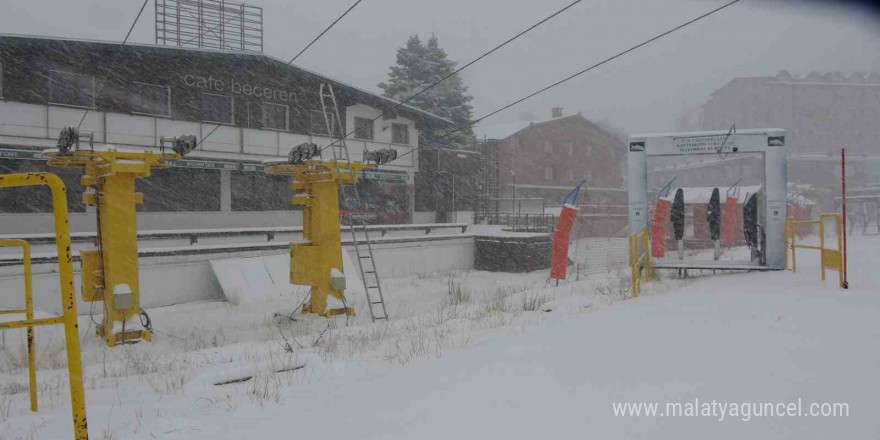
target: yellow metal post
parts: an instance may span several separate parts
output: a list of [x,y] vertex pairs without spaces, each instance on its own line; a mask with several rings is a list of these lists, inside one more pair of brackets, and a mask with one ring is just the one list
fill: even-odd
[[[88,440],[88,435],[83,382],[80,345],[79,340],[71,248],[68,220],[66,189],[63,182],[56,175],[48,173],[23,173],[17,174],[0,175],[0,187],[47,186],[51,189],[55,227],[55,234],[62,305],[62,314],[67,352],[67,362],[70,388],[74,435],[75,440]],[[13,328],[23,323],[30,329],[34,326],[60,323],[57,318],[37,320],[32,318],[13,323],[5,323],[0,329]]]
[[143,195],[135,191],[135,179],[149,177],[152,168],[166,168],[165,161],[180,159],[178,154],[155,153],[151,151],[136,152],[108,149],[104,150],[79,150],[66,153],[50,152],[48,165],[65,168],[80,168],[85,170],[80,182],[87,189],[83,196],[84,204],[97,207],[99,247],[95,250],[80,252],[83,278],[82,293],[84,301],[103,301],[103,314],[102,323],[96,326],[96,332],[111,348],[120,342],[152,339],[148,329],[125,329],[125,324],[140,314],[136,216],[136,206],[143,203]]
[[[819,232],[820,238],[820,252],[825,249],[825,225],[824,218],[820,217],[819,228],[820,234]],[[822,263],[822,255],[820,255],[821,277],[824,282],[826,278],[825,275],[825,267]]]
[[[32,276],[30,250],[30,246],[26,241],[18,239],[1,239],[0,246],[16,246],[22,248],[23,268],[24,285],[25,307],[24,311],[27,321],[33,321]],[[27,326],[27,333],[28,366],[29,378],[29,391],[30,395],[31,411],[36,412],[38,409],[38,402],[36,382],[35,347],[34,331],[32,326]],[[22,310],[9,310],[7,311],[0,311],[0,314],[22,313]]]
[[343,274],[338,189],[340,184],[356,183],[357,177],[362,170],[378,168],[376,165],[351,162],[354,173],[354,183],[346,162],[310,160],[301,164],[277,163],[267,165],[267,173],[278,175],[290,175],[293,179],[292,187],[295,192],[292,203],[303,206],[303,243],[291,243],[290,253],[291,279],[292,284],[311,286],[310,301],[303,309],[303,313],[313,313],[327,317],[340,314],[354,315],[354,309],[350,307],[327,309],[327,296],[332,296],[345,303],[344,291],[332,285],[331,274],[334,269]]

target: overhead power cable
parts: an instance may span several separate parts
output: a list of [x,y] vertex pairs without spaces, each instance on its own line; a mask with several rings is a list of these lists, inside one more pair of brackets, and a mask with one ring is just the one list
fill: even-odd
[[[579,76],[614,60],[685,27],[703,19],[720,11],[741,1],[742,0],[734,0],[655,36],[601,61],[555,82],[547,86],[529,94],[467,123],[461,125],[452,130],[441,135],[436,139],[441,139],[474,125],[492,116],[513,106],[564,83]],[[411,149],[407,152],[398,156],[395,160],[399,159],[411,153],[419,148],[418,146]]]
[[[132,32],[144,10],[149,0],[144,0],[144,1],[137,15],[131,25],[121,45],[117,51],[107,71],[107,75],[96,90],[93,99],[94,104],[97,105],[97,98],[111,72],[124,48]],[[77,126],[77,132],[78,132],[86,117],[91,109],[89,106],[86,110]]]
[[[479,61],[510,43],[520,37],[581,2],[583,0],[576,0],[571,3],[520,32],[498,45],[443,77],[400,102],[396,103],[391,110],[383,112],[374,118],[370,120],[371,124],[388,113],[392,113],[400,107],[415,98],[448,79],[456,75],[463,70]],[[319,150],[321,151],[338,143],[340,141],[336,140]],[[358,130],[353,130],[342,137],[346,139],[349,135],[353,134]]]
[[[357,0],[329,25],[310,42],[286,64],[289,66],[305,52],[334,26],[361,2],[363,0]],[[199,141],[197,148],[218,129],[224,124],[217,124],[210,132]]]

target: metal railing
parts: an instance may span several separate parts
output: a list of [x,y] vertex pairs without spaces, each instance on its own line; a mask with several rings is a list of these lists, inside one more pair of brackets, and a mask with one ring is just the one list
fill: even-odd
[[[17,239],[4,239],[0,241],[0,247],[8,247],[10,246],[21,247],[22,251],[24,286],[25,309],[0,310],[0,315],[13,314],[25,314],[26,321],[32,321],[34,317],[32,290],[32,276],[30,252],[30,246],[26,241]],[[35,349],[34,331],[33,326],[27,326],[27,333],[28,368],[29,376],[29,391],[30,395],[31,411],[36,412],[38,408],[36,380]]]
[[[88,440],[80,344],[77,326],[77,316],[73,269],[73,260],[70,241],[66,191],[63,181],[56,175],[49,173],[21,173],[0,175],[0,188],[13,187],[47,186],[51,189],[55,230],[58,267],[62,305],[62,316],[37,319],[31,317],[24,320],[4,322],[0,323],[0,331],[18,328],[25,328],[29,330],[37,326],[63,324],[66,345],[68,373],[74,436],[76,440]],[[25,257],[26,266],[30,265],[30,255],[27,251]],[[36,401],[32,400],[32,408]],[[32,394],[35,388],[32,384]]]
[[486,214],[487,224],[507,226],[516,232],[526,232],[553,233],[555,229],[556,219],[556,215],[545,213],[511,213],[491,212]]
[[[833,270],[838,272],[839,278],[839,286],[844,287],[843,255],[842,219],[841,215],[837,213],[820,214],[819,220],[805,221],[796,221],[790,218],[786,219],[786,226],[785,231],[787,244],[791,249],[791,264],[792,272],[796,274],[797,264],[796,249],[811,249],[820,251],[820,262],[821,278],[824,282],[826,278],[825,270]],[[818,225],[820,242],[819,246],[800,244],[796,244],[796,238],[798,234],[795,233],[797,226],[811,226]],[[837,249],[825,248],[825,227],[827,219],[833,219],[836,225]]]
[[[274,241],[276,235],[294,233],[302,233],[303,229],[301,226],[291,227],[233,228],[186,230],[168,230],[138,231],[137,235],[138,241],[188,239],[191,244],[198,244],[200,238],[235,237],[265,237],[265,241],[270,242]],[[453,229],[460,229],[462,234],[466,232],[468,225],[464,223],[437,223],[435,224],[376,225],[368,225],[366,228],[368,232],[380,233],[383,237],[391,232],[422,231],[427,235],[436,230]],[[55,234],[43,233],[45,234],[21,234],[0,236],[0,239],[22,239],[33,245],[42,245],[55,243]],[[96,233],[92,232],[71,234],[71,243],[84,243],[95,242],[97,238]],[[341,230],[346,233],[349,227],[343,226]]]

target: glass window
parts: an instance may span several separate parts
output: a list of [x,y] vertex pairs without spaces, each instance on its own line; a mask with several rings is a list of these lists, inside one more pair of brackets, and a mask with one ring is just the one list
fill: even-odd
[[575,179],[574,175],[575,177],[574,169],[571,169],[571,168],[567,170],[567,178],[569,181],[573,181]]
[[409,128],[406,124],[392,123],[392,143],[405,144],[409,144]]
[[267,103],[262,103],[262,119],[261,123],[263,128],[287,131],[289,128],[289,107],[286,105]]
[[153,115],[166,116],[170,116],[170,88],[167,86],[162,86],[136,82],[132,82],[133,91],[132,96],[132,112]]
[[92,107],[95,105],[94,98],[94,81],[92,76],[60,71],[49,71],[49,99],[50,103],[84,107]]
[[[0,174],[39,172],[50,172],[59,176],[66,186],[68,211],[73,212],[85,212],[85,207],[82,202],[83,188],[79,182],[82,175],[82,169],[65,169],[47,166],[45,160],[0,159]],[[13,187],[0,189],[0,213],[51,213],[53,210],[51,192],[47,187],[31,186],[29,187]]]
[[519,147],[519,141],[518,137],[514,136],[510,138],[510,143],[511,149],[518,149]]
[[544,176],[546,180],[552,180],[554,177],[554,168],[549,166],[544,168]]
[[289,176],[269,175],[262,172],[249,172],[233,171],[231,177],[232,211],[262,211],[285,210],[297,210],[301,207],[292,204],[293,191],[291,187]]
[[566,147],[568,152],[568,155],[571,156],[574,154],[574,143],[570,141],[566,143]]
[[544,151],[547,153],[552,153],[553,151],[553,142],[549,140],[545,141]]
[[157,212],[169,211],[173,212],[194,211],[220,211],[220,170],[175,167],[151,171],[151,177],[144,179],[136,179],[135,184],[136,190],[144,194],[144,204],[137,207],[138,211]]
[[229,124],[234,123],[233,112],[233,98],[228,96],[209,94],[202,94],[202,121],[209,122]]
[[354,137],[357,139],[374,140],[373,123],[372,119],[367,118],[355,117],[354,120],[354,131],[355,129]]

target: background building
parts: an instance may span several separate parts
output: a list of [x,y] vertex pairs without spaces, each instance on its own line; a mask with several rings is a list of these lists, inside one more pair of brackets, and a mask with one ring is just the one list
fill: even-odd
[[550,119],[517,123],[484,128],[486,138],[498,140],[486,144],[493,150],[486,154],[492,165],[498,199],[523,199],[536,198],[543,199],[546,205],[559,205],[567,193],[585,178],[590,189],[591,202],[604,203],[626,196],[620,189],[623,185],[622,171],[625,143],[614,134],[578,114],[564,116],[561,107],[553,108]]
[[[788,173],[792,189],[805,194],[820,204],[822,210],[835,209],[832,197],[840,192],[840,148],[847,148],[847,182],[854,187],[880,183],[880,73],[845,75],[839,72],[821,74],[812,72],[802,78],[783,70],[775,76],[736,78],[713,93],[701,107],[696,118],[679,118],[688,123],[678,128],[684,131],[701,130],[729,130],[734,124],[739,128],[782,128],[788,131],[790,150]],[[673,160],[658,159],[651,165],[648,184],[657,190],[674,177],[681,186],[729,186],[739,179],[741,184],[755,185],[763,183],[763,165],[761,156],[732,154],[725,157],[703,156],[690,158],[678,157]]]
[[[364,175],[363,189],[374,210],[395,212],[384,217],[398,223],[411,220],[413,209],[413,177],[418,168],[418,153],[405,154],[416,148],[423,123],[446,124],[450,121],[408,106],[399,106],[393,101],[259,53],[136,44],[121,45],[114,43],[6,35],[0,35],[0,173],[48,170],[40,150],[53,147],[63,126],[77,125],[88,110],[80,130],[94,133],[96,143],[136,149],[158,148],[160,138],[194,133],[202,143],[198,150],[147,179],[138,181],[138,190],[146,195],[139,217],[140,229],[265,226],[297,224],[297,217],[291,212],[289,179],[264,174],[262,160],[285,157],[291,147],[307,141],[326,147],[334,136],[326,130],[319,95],[320,83],[331,83],[336,93],[346,132],[353,132],[347,141],[353,160],[361,160],[363,149],[395,148],[402,158]],[[0,192],[0,213],[17,213],[13,216],[0,214],[0,226],[9,233],[51,230],[51,223],[31,214],[50,210],[48,195],[34,189],[16,189]],[[51,169],[63,176],[70,192],[70,211],[84,213],[77,172]],[[74,230],[93,229],[93,216],[72,216]]]

